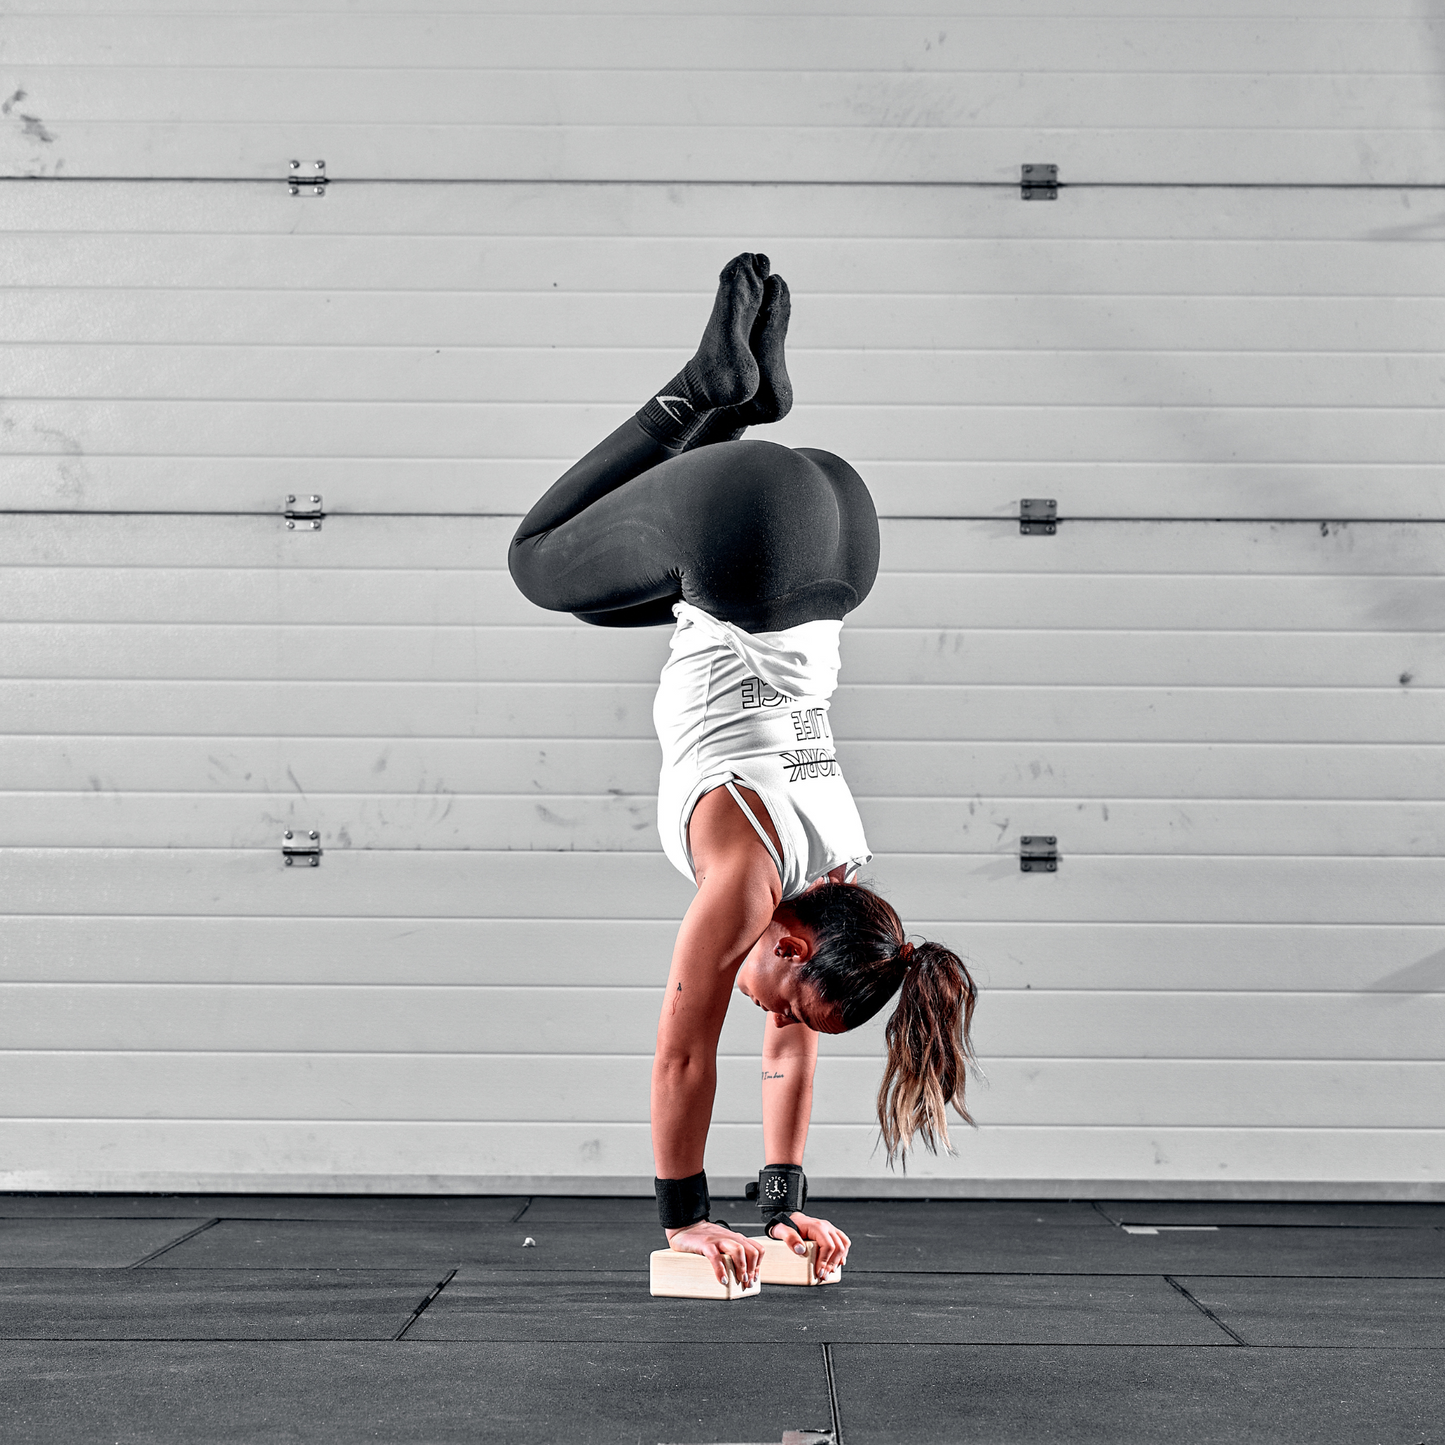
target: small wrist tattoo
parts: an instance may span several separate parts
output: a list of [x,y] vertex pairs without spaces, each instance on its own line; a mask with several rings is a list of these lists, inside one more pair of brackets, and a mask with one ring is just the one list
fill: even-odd
[[771,1073],[767,1070],[763,1070],[761,1076],[763,1080],[772,1079],[783,1079],[786,1075],[781,1072]]

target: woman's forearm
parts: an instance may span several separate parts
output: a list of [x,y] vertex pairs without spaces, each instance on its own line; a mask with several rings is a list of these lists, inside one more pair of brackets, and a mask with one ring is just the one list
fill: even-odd
[[[761,1083],[765,1164],[788,1163],[802,1165],[810,1118],[817,1051],[817,1034],[800,1023],[779,1031],[770,1018],[765,1026],[768,1040],[763,1050]],[[793,1033],[800,1036],[784,1045],[771,1046],[772,1036]]]
[[[699,888],[680,927],[660,1010],[651,1081],[651,1133],[657,1178],[686,1179],[702,1170],[716,1086],[716,1052],[738,969],[776,907],[768,878],[777,876],[769,861],[766,875],[758,858],[718,856],[714,837],[698,831],[699,814],[707,815],[699,802],[689,833],[699,868]],[[738,813],[739,830],[749,826]]]
[[659,1054],[654,1058],[651,1088],[651,1131],[654,1159],[658,1177],[666,1179],[687,1179],[702,1170],[716,1087],[716,1058],[700,1054],[686,1060],[670,1060]]

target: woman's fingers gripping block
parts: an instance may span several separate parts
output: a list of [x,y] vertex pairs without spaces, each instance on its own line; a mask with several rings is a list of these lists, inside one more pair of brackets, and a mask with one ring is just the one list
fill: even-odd
[[685,1229],[670,1234],[669,1246],[672,1251],[698,1254],[707,1259],[718,1282],[724,1285],[728,1282],[728,1265],[732,1268],[733,1276],[743,1288],[750,1288],[756,1283],[763,1256],[763,1249],[756,1241],[710,1221],[701,1221]]
[[825,1219],[812,1217],[794,1209],[791,1215],[799,1228],[794,1228],[780,1221],[770,1229],[771,1236],[801,1255],[807,1252],[806,1240],[817,1244],[816,1273],[821,1280],[845,1264],[851,1241],[848,1236]]

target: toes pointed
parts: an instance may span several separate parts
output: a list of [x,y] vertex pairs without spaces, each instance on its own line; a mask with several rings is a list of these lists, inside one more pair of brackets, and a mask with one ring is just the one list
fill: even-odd
[[767,424],[781,420],[791,409],[793,393],[786,366],[785,344],[790,314],[790,294],[786,283],[780,275],[771,274],[764,284],[762,301],[749,335],[749,346],[758,363],[760,378],[757,390],[743,419],[746,425]]
[[786,284],[781,277],[771,276],[765,284],[764,294],[752,335],[752,344],[760,362],[785,373],[783,355],[790,318],[790,296]]
[[780,275],[775,273],[768,276],[764,286],[764,291],[760,314],[770,325],[782,325],[785,329],[790,315],[790,293],[784,278]]
[[769,264],[766,256],[744,252],[731,259],[719,272],[719,281],[725,288],[741,284],[747,290],[757,289],[758,295],[769,270]]
[[753,397],[759,381],[758,363],[750,351],[749,338],[764,296],[765,281],[759,274],[754,253],[740,253],[723,267],[711,317],[692,364],[696,376],[698,396],[714,409],[740,404]]

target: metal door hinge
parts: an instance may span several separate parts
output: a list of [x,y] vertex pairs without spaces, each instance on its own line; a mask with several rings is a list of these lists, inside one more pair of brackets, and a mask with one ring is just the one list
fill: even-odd
[[319,160],[308,162],[292,159],[289,164],[290,173],[288,182],[289,192],[293,195],[307,193],[322,197],[329,182],[325,172],[325,160]]
[[1024,164],[1021,168],[1021,198],[1025,200],[1056,200],[1058,193],[1058,166],[1054,164]]
[[1059,857],[1056,845],[1057,841],[1056,836],[1022,836],[1021,841],[1020,858],[1021,872],[1042,871],[1058,871]]
[[1055,499],[1021,499],[1019,519],[1021,535],[1055,535],[1057,528],[1057,505]]
[[320,531],[323,517],[322,498],[318,493],[302,497],[287,495],[284,516],[288,530],[303,530]]
[[318,866],[322,855],[322,850],[319,843],[319,832],[312,830],[299,837],[289,829],[283,835],[283,858],[286,866],[292,866],[297,860],[308,861],[312,867]]

